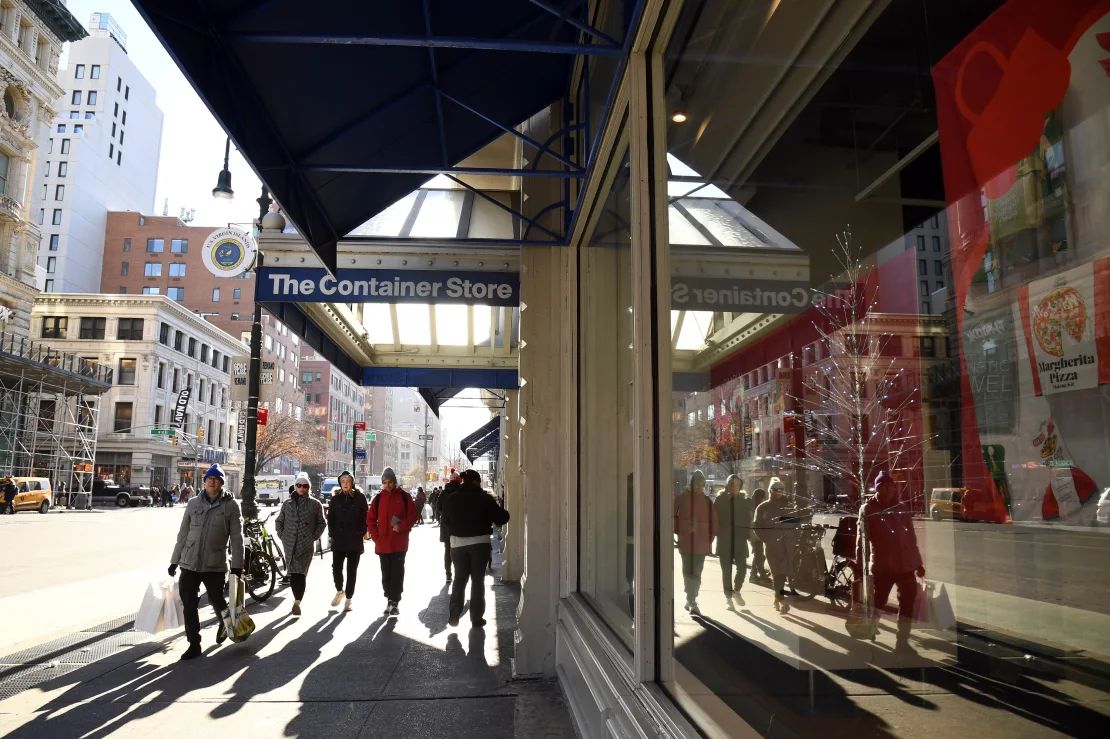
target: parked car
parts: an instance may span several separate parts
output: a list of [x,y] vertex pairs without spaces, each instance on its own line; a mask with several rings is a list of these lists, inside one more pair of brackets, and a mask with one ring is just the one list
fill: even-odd
[[110,479],[95,480],[93,484],[92,499],[93,503],[113,503],[121,508],[143,505],[149,507],[152,503],[149,487],[142,485],[129,486],[125,485],[118,485]]
[[1097,503],[1096,514],[1096,520],[1099,525],[1110,525],[1110,487],[1106,487],[1102,492]]
[[328,504],[332,496],[334,490],[339,485],[337,477],[330,477],[324,479],[320,488],[319,493],[320,500],[324,505]]
[[958,520],[963,518],[963,502],[964,488],[933,488],[930,497],[929,512],[931,517],[934,521],[947,520]]
[[39,477],[13,477],[12,480],[18,490],[13,507],[15,511],[32,511],[36,510],[44,515],[50,509],[53,494],[49,478]]

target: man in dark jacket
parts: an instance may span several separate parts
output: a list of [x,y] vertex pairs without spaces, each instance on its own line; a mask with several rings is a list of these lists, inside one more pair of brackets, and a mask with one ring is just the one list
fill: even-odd
[[879,610],[885,606],[893,587],[897,585],[899,609],[896,648],[900,652],[912,651],[909,641],[917,592],[917,577],[925,577],[925,570],[918,546],[911,512],[898,498],[896,485],[890,473],[884,470],[876,476],[873,488],[875,495],[868,498],[861,509],[861,523],[857,535],[857,561],[867,565],[872,579],[873,595],[873,608],[877,616]]
[[[745,604],[740,592],[747,575],[748,542],[750,537],[753,507],[745,491],[740,489],[740,477],[731,474],[727,480],[725,490],[716,500],[718,526],[717,551],[722,573],[724,592],[728,609]],[[733,578],[733,569],[735,565],[735,578]]]
[[18,489],[10,476],[5,476],[0,482],[0,494],[3,498],[2,505],[0,511],[11,514],[15,513],[14,507],[15,499],[18,493]]
[[453,494],[460,488],[462,480],[456,469],[453,466],[450,470],[450,480],[441,493],[437,501],[437,510],[440,516],[440,541],[444,547],[444,563],[446,582],[452,584],[452,563],[449,527],[443,516],[447,502]]
[[417,505],[418,519],[416,525],[422,525],[424,522],[424,507],[427,502],[427,497],[423,487],[418,487],[415,499],[416,507]]
[[469,578],[471,584],[470,615],[473,627],[480,628],[485,625],[484,613],[485,605],[484,581],[486,569],[491,560],[491,548],[490,537],[493,526],[503,525],[509,521],[509,513],[499,505],[493,496],[481,488],[480,474],[471,468],[463,473],[461,486],[450,496],[443,509],[444,519],[451,532],[451,557],[458,577],[453,584],[450,601],[449,624],[457,627],[463,611],[465,590]]
[[399,616],[399,602],[402,596],[405,570],[405,560],[409,544],[409,533],[414,525],[417,517],[415,504],[408,492],[398,486],[395,471],[387,466],[382,473],[382,489],[370,504],[367,519],[368,536],[373,539],[380,563],[383,589],[387,602],[385,616]]
[[180,565],[181,571],[179,586],[184,613],[185,629],[189,647],[180,659],[187,660],[200,656],[199,587],[203,583],[218,620],[217,645],[226,639],[223,615],[227,605],[224,595],[224,582],[227,569],[227,550],[231,551],[231,573],[241,576],[244,563],[244,545],[242,535],[242,523],[239,506],[231,494],[223,490],[225,475],[219,464],[213,464],[204,475],[204,494],[193,498],[187,504],[172,555],[168,573],[172,578]]
[[[337,591],[330,605],[336,608],[346,596],[344,612],[351,611],[359,562],[364,549],[364,540],[367,530],[368,504],[362,490],[354,485],[353,475],[345,469],[338,477],[339,486],[333,495],[329,504],[327,519],[328,530],[331,543],[333,580]],[[344,561],[346,565],[346,582],[344,588]]]

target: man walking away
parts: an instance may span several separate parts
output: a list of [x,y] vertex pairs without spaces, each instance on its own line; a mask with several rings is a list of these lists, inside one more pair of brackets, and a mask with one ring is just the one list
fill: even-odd
[[416,525],[424,525],[424,506],[426,505],[427,499],[424,489],[418,486],[415,500],[419,517]]
[[[346,595],[345,612],[351,611],[359,562],[364,549],[364,540],[367,530],[368,505],[362,490],[354,484],[353,474],[345,470],[338,477],[339,487],[329,503],[328,516],[328,529],[331,542],[333,579],[337,591],[330,605],[337,607]],[[344,588],[344,561],[346,565],[346,588]]]
[[[718,532],[717,551],[722,573],[722,579],[727,608],[746,605],[740,593],[747,574],[748,542],[750,537],[753,509],[745,491],[740,489],[740,477],[731,474],[727,479],[725,490],[715,503],[720,528]],[[735,578],[731,575],[735,564]]]
[[295,617],[301,615],[301,603],[306,587],[307,572],[311,564],[316,542],[325,530],[326,526],[320,502],[310,495],[311,485],[307,473],[301,471],[295,481],[295,493],[284,502],[276,522],[276,531],[282,542],[288,562],[287,571],[294,597],[292,613]]
[[444,548],[444,564],[446,583],[452,583],[452,565],[450,535],[449,527],[443,516],[447,501],[461,487],[462,478],[453,466],[450,470],[450,480],[440,495],[437,501],[437,507],[440,517],[440,540]]
[[436,487],[431,492],[428,499],[428,503],[432,510],[431,517],[433,522],[439,523],[440,519],[437,506],[441,492],[440,488]]
[[11,514],[15,513],[14,505],[16,497],[18,493],[18,489],[9,475],[5,475],[0,482],[0,493],[3,497],[3,505],[0,509],[0,512]]
[[918,545],[911,511],[899,498],[895,482],[889,472],[882,470],[877,475],[872,489],[876,495],[868,497],[862,508],[861,523],[857,535],[857,562],[869,567],[873,589],[873,607],[877,621],[879,610],[885,606],[893,587],[897,586],[899,607],[897,627],[896,651],[913,654],[909,641],[917,592],[917,577],[925,578],[925,570]]
[[383,591],[387,601],[385,616],[399,616],[399,603],[403,590],[405,559],[409,542],[409,534],[417,519],[416,507],[410,495],[398,486],[396,474],[392,468],[386,467],[382,473],[382,488],[370,504],[367,516],[367,536],[375,541],[375,551],[379,557],[381,571]]
[[509,513],[501,507],[493,496],[481,488],[481,478],[477,471],[470,469],[463,473],[461,486],[448,500],[444,509],[444,518],[451,531],[451,555],[457,577],[452,588],[450,603],[449,624],[456,627],[461,617],[467,581],[471,582],[470,615],[473,628],[482,628],[486,622],[484,618],[485,602],[484,580],[487,566],[491,560],[491,547],[490,538],[493,527],[503,525],[509,521]]
[[223,615],[227,605],[224,595],[225,573],[227,569],[227,550],[231,551],[231,573],[241,576],[244,559],[244,549],[240,508],[231,494],[223,490],[225,475],[219,464],[213,464],[204,475],[204,494],[189,501],[182,519],[168,572],[172,578],[181,567],[179,587],[184,613],[185,630],[189,646],[181,657],[182,661],[200,657],[199,588],[203,582],[219,623],[216,640],[219,645],[227,638]]
[[[766,556],[765,545],[753,526],[750,537],[752,553],[751,582],[764,581],[770,581],[770,573],[766,567]],[[752,516],[754,521],[755,512],[761,504],[769,498],[766,490],[762,488],[756,488],[752,494],[751,501]]]

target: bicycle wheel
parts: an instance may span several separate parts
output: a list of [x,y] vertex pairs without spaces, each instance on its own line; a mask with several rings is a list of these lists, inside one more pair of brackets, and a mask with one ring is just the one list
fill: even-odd
[[839,609],[847,610],[851,608],[854,590],[860,579],[857,565],[852,560],[842,560],[836,564],[829,578],[827,593],[831,605]]
[[276,566],[272,557],[259,550],[252,550],[249,554],[245,571],[246,588],[252,599],[257,602],[263,602],[271,596],[276,586]]
[[276,539],[268,537],[265,542],[265,547],[267,552],[273,559],[278,569],[279,574],[284,575],[287,570],[288,564],[284,556],[282,548]]
[[827,572],[823,560],[819,553],[814,552],[802,558],[794,570],[790,585],[801,600],[812,600],[819,592],[823,592]]

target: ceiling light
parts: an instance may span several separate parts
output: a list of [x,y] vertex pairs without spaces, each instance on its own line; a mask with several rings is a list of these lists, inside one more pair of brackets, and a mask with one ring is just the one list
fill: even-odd
[[687,117],[685,113],[681,112],[675,112],[672,116],[672,121],[679,124],[683,123],[687,121]]

